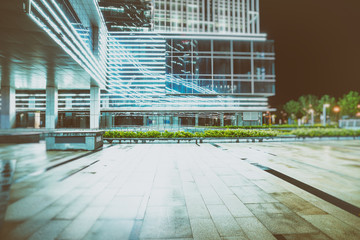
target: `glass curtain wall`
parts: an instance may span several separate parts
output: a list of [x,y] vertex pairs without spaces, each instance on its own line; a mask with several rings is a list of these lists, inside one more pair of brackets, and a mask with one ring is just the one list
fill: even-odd
[[154,0],[153,25],[153,30],[156,32],[201,32],[231,33],[252,34],[260,33],[259,24],[259,0],[182,0]]
[[167,86],[170,94],[173,90],[183,94],[210,94],[249,95],[258,93],[268,95],[274,94],[275,75],[274,64],[275,59],[273,45],[272,41],[259,42],[226,40],[187,40],[167,39],[166,69],[167,77]]

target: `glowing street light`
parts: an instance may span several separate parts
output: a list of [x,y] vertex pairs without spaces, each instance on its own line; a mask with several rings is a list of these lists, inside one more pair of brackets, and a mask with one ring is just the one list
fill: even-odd
[[336,114],[336,121],[338,121],[338,115],[340,111],[340,107],[339,106],[335,106],[333,109],[333,110]]
[[326,108],[330,107],[330,104],[323,104],[323,126],[326,126]]

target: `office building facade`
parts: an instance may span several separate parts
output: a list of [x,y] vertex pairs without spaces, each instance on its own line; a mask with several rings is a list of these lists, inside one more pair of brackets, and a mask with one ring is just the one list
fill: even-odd
[[[94,39],[101,43],[96,54],[105,81],[101,91],[99,127],[105,128],[132,125],[164,128],[191,125],[261,125],[263,113],[273,110],[268,108],[268,97],[275,95],[274,42],[266,39],[266,35],[260,32],[260,17],[258,0],[140,0],[119,1],[115,0],[100,0],[96,3],[102,23],[108,28],[95,28],[100,37],[95,38],[90,23],[86,28],[73,24],[84,43],[92,48]],[[89,127],[90,94],[88,90],[59,89],[59,106],[58,127]],[[36,110],[42,119],[45,106],[45,92],[33,92],[26,90],[17,90],[17,126],[33,124],[25,117]],[[72,16],[78,15],[80,10],[73,6]],[[63,1],[71,4],[78,1]]]

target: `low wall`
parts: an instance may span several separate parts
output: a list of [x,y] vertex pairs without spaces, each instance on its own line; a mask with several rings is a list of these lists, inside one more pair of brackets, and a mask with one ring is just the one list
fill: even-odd
[[48,150],[94,150],[103,146],[103,131],[56,131],[50,132],[45,134],[46,148]]

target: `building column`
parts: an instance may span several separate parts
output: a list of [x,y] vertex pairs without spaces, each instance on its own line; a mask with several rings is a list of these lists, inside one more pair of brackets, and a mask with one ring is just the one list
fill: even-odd
[[16,105],[15,92],[15,88],[11,86],[2,86],[1,89],[1,129],[9,129],[15,127],[16,117]]
[[47,87],[46,90],[46,104],[45,127],[48,129],[55,129],[57,124],[58,116],[58,89],[54,87]]
[[1,100],[0,129],[9,129],[15,127],[16,119],[16,93],[14,85],[14,81],[13,77],[11,73],[11,65],[10,61],[4,60],[4,62],[1,62]]
[[112,128],[113,126],[113,118],[112,113],[109,112],[105,114],[106,124],[105,124],[107,128]]
[[259,113],[259,124],[262,125],[263,125],[263,119],[262,114],[264,113],[260,112]]
[[195,114],[195,126],[199,126],[199,114]]
[[97,86],[91,86],[90,89],[90,128],[93,129],[97,129],[99,128],[100,116],[100,88]]
[[224,126],[224,113],[220,113],[220,126]]
[[239,126],[239,114],[237,111],[235,114],[235,121],[234,125],[237,126]]

